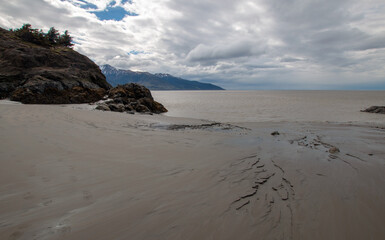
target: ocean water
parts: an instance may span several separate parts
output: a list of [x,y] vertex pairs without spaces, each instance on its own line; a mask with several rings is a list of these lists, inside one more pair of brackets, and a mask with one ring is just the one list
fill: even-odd
[[373,105],[385,105],[385,91],[311,91],[306,91],[152,91],[154,99],[162,104],[170,111],[164,115],[176,117],[183,117],[223,122],[279,122],[286,121],[337,122],[360,123],[374,123],[385,124],[385,115],[381,114],[372,114],[359,111]]

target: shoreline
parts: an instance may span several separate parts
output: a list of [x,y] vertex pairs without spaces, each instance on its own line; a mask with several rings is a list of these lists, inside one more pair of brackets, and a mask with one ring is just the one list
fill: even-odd
[[[183,123],[190,124],[203,124],[214,123],[236,125],[247,125],[270,124],[298,123],[319,124],[329,124],[345,126],[369,127],[378,128],[385,128],[385,122],[375,121],[336,121],[298,120],[294,121],[288,120],[271,120],[249,121],[221,121],[208,119],[176,116],[168,115],[168,112],[164,113],[157,114],[139,113],[132,114],[117,112],[104,111],[96,109],[97,105],[95,104],[83,103],[85,104],[25,104],[7,99],[2,99],[4,100],[0,100],[0,105],[14,105],[37,106],[41,106],[60,107],[67,108],[75,110],[79,110],[101,112],[117,114],[121,115],[121,114],[130,116],[133,118],[154,124],[158,122],[168,122],[176,124],[178,123],[182,125]],[[369,116],[373,116],[383,117],[383,114],[372,113],[368,113],[357,111],[357,113],[361,113]],[[316,90],[319,91],[324,91],[322,90]]]
[[[382,223],[385,219],[383,204],[385,200],[385,170],[384,129],[372,127],[365,124],[358,126],[348,123],[280,122],[232,123],[212,124],[208,121],[153,115],[137,115],[85,110],[80,106],[1,104],[0,109],[0,150],[2,167],[0,171],[0,238],[5,239],[181,239],[254,239],[258,237],[265,239],[384,239],[385,233]],[[329,153],[331,146],[337,147],[339,152]],[[280,135],[272,136],[272,131],[278,131]]]
[[231,91],[218,93],[190,92],[183,93],[173,92],[168,93],[158,92],[153,92],[154,98],[165,105],[170,112],[165,115],[177,117],[188,117],[212,120],[222,122],[266,122],[287,121],[291,122],[296,121],[311,121],[324,122],[328,121],[339,122],[345,122],[349,121],[356,122],[371,122],[384,123],[384,116],[374,114],[368,115],[359,111],[374,105],[383,105],[383,100],[385,96],[385,91],[373,92],[354,92],[318,91],[314,92],[308,91],[280,91],[276,92],[262,91],[245,91],[241,92]]

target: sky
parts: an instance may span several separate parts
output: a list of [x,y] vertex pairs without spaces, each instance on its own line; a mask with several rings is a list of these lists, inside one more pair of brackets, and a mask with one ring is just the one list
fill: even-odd
[[385,90],[385,0],[379,0],[194,0],[0,0],[0,26],[4,28],[19,28],[25,23],[31,23],[32,27],[47,31],[52,26],[62,31],[68,30],[75,43],[74,49],[87,56],[98,64],[109,64],[117,68],[156,73],[167,73],[187,79],[212,83],[227,89],[243,90],[254,89],[318,89]]

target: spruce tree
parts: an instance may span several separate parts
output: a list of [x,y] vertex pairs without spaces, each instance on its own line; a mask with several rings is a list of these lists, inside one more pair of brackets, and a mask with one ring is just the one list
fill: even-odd
[[45,33],[41,30],[31,28],[31,24],[24,24],[21,28],[17,29],[10,29],[10,31],[15,33],[15,35],[22,39],[22,40],[40,45],[46,47],[62,46],[69,47],[73,46],[72,39],[67,30],[62,34],[60,35],[58,30],[57,30],[53,27],[51,27],[47,33]]
[[49,42],[54,45],[56,42],[57,44],[58,38],[59,40],[59,35],[58,30],[57,30],[53,27],[51,27],[46,36]]
[[68,34],[68,30],[66,30],[59,38],[59,39],[58,43],[63,46],[68,47],[70,47],[74,45],[72,42],[72,37]]

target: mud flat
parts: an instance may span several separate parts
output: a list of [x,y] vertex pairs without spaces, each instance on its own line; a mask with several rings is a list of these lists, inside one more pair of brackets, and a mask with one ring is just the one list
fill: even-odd
[[[152,115],[133,115],[88,110],[83,104],[78,107],[10,104],[2,102],[0,108],[0,239],[239,239],[385,239],[385,148],[385,129],[380,125],[315,122],[242,123],[220,123]],[[280,134],[270,135],[276,130]]]

